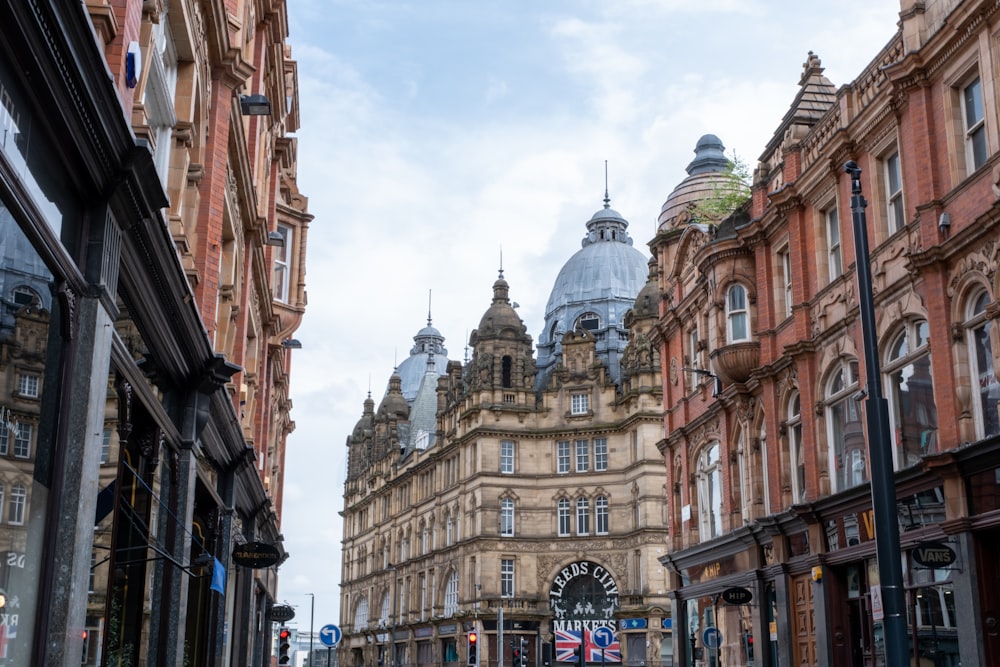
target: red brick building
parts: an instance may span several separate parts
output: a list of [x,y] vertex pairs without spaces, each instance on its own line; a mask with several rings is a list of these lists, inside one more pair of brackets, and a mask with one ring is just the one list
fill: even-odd
[[[860,665],[882,664],[884,637],[870,489],[871,472],[865,423],[864,366],[851,218],[851,182],[842,165],[853,159],[862,170],[883,392],[888,399],[910,647],[923,664],[1000,664],[996,546],[1000,540],[1000,435],[997,319],[1000,315],[1000,120],[998,98],[1000,3],[983,1],[902,2],[898,31],[853,82],[838,88],[824,76],[819,56],[808,54],[798,94],[758,160],[748,203],[723,220],[710,218],[701,203],[717,197],[729,180],[720,142],[710,135],[700,141],[687,177],[664,204],[652,248],[659,271],[661,318],[657,329],[663,365],[670,551],[661,561],[672,573],[675,664]],[[936,544],[945,546],[956,558],[947,568],[922,566],[914,550]],[[726,603],[735,590],[752,592],[751,604]]]

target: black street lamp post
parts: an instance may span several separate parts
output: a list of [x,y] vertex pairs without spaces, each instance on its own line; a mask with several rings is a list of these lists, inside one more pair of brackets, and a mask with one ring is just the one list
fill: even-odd
[[869,440],[868,446],[871,465],[871,492],[874,515],[876,548],[884,616],[885,658],[887,667],[906,667],[910,666],[902,571],[901,552],[887,401],[882,394],[881,387],[870,258],[868,245],[865,209],[867,204],[861,193],[861,170],[855,161],[848,161],[843,168],[851,177],[851,204],[866,378],[867,405],[866,418]]

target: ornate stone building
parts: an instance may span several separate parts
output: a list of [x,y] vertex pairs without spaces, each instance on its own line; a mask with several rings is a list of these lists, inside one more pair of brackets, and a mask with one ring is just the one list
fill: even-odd
[[[87,3],[18,1],[0,3],[0,263],[0,550],[0,665],[270,665],[270,625],[266,622],[284,553],[279,524],[285,439],[292,428],[289,397],[290,341],[304,311],[304,252],[310,213],[296,185],[297,76],[287,45],[284,2],[95,0]],[[249,568],[231,554],[253,548],[262,559]]]
[[[653,248],[658,274],[661,316],[655,330],[664,364],[665,442],[669,552],[660,560],[669,573],[674,625],[674,664],[885,665],[884,617],[875,546],[866,396],[851,206],[851,180],[842,168],[849,159],[860,165],[875,302],[880,384],[888,401],[909,649],[922,665],[1000,664],[996,546],[1000,537],[1000,384],[997,379],[1000,276],[1000,120],[996,90],[1000,7],[995,1],[902,2],[898,31],[853,82],[838,88],[824,76],[819,56],[808,54],[796,98],[759,158],[749,203],[722,221],[699,216],[699,205],[727,179],[722,169],[693,170],[663,206]],[[708,137],[699,143],[697,162],[719,144]],[[710,373],[722,380],[721,392],[713,392]],[[930,550],[941,557],[934,563],[921,556]]]
[[417,334],[411,355],[390,378],[388,391],[377,407],[369,396],[361,419],[347,441],[349,468],[345,489],[340,662],[343,666],[469,664],[471,633],[476,633],[479,665],[511,664],[514,650],[525,652],[531,665],[551,664],[581,649],[592,663],[602,661],[594,637],[612,630],[614,641],[604,653],[605,662],[657,663],[670,630],[665,572],[658,563],[665,541],[662,460],[657,448],[662,439],[660,360],[650,335],[657,318],[656,286],[644,256],[632,247],[625,219],[606,204],[588,223],[582,249],[568,261],[554,284],[546,315],[542,363],[535,361],[532,339],[510,301],[511,288],[501,272],[488,305],[469,341],[470,356],[463,362],[446,360],[442,335],[429,324]]

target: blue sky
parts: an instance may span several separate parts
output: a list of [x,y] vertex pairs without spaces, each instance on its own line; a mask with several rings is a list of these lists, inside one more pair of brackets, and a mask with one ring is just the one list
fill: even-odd
[[847,5],[783,0],[290,0],[290,42],[300,81],[299,184],[315,217],[309,230],[307,269],[308,311],[297,336],[305,347],[293,353],[292,388],[296,429],[289,439],[282,532],[291,557],[280,569],[279,600],[298,606],[297,626],[309,629],[310,592],[315,595],[314,627],[340,622],[341,512],[347,437],[360,416],[369,388],[377,403],[395,364],[407,357],[414,336],[426,323],[430,291],[433,323],[445,337],[450,359],[462,360],[466,339],[489,305],[500,262],[529,332],[537,342],[549,291],[562,264],[579,248],[590,216],[603,206],[606,160],[611,205],[627,219],[636,247],[647,254],[661,204],[684,176],[698,138],[709,132],[720,137],[730,153],[753,166],[794,98],[809,50],[817,54],[835,86],[848,85],[896,32],[899,0],[875,0]]

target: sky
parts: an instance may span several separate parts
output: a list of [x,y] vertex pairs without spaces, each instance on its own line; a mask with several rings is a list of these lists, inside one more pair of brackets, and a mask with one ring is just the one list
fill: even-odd
[[820,57],[827,77],[838,87],[850,84],[896,32],[900,0],[878,0],[842,5],[793,0],[288,0],[289,38],[299,77],[298,183],[314,218],[308,231],[306,316],[295,336],[304,347],[292,352],[291,392],[296,429],[288,438],[281,532],[290,558],[280,567],[278,601],[296,606],[298,629],[343,623],[340,616],[341,522],[348,436],[360,417],[369,390],[378,405],[394,367],[408,356],[415,334],[432,318],[453,360],[464,360],[467,338],[491,303],[493,284],[502,268],[520,315],[536,342],[543,327],[545,303],[560,268],[581,246],[589,218],[602,207],[606,186],[612,205],[628,222],[635,247],[647,255],[661,205],[685,176],[699,137],[716,134],[732,156],[754,167],[793,100],[810,50]]

